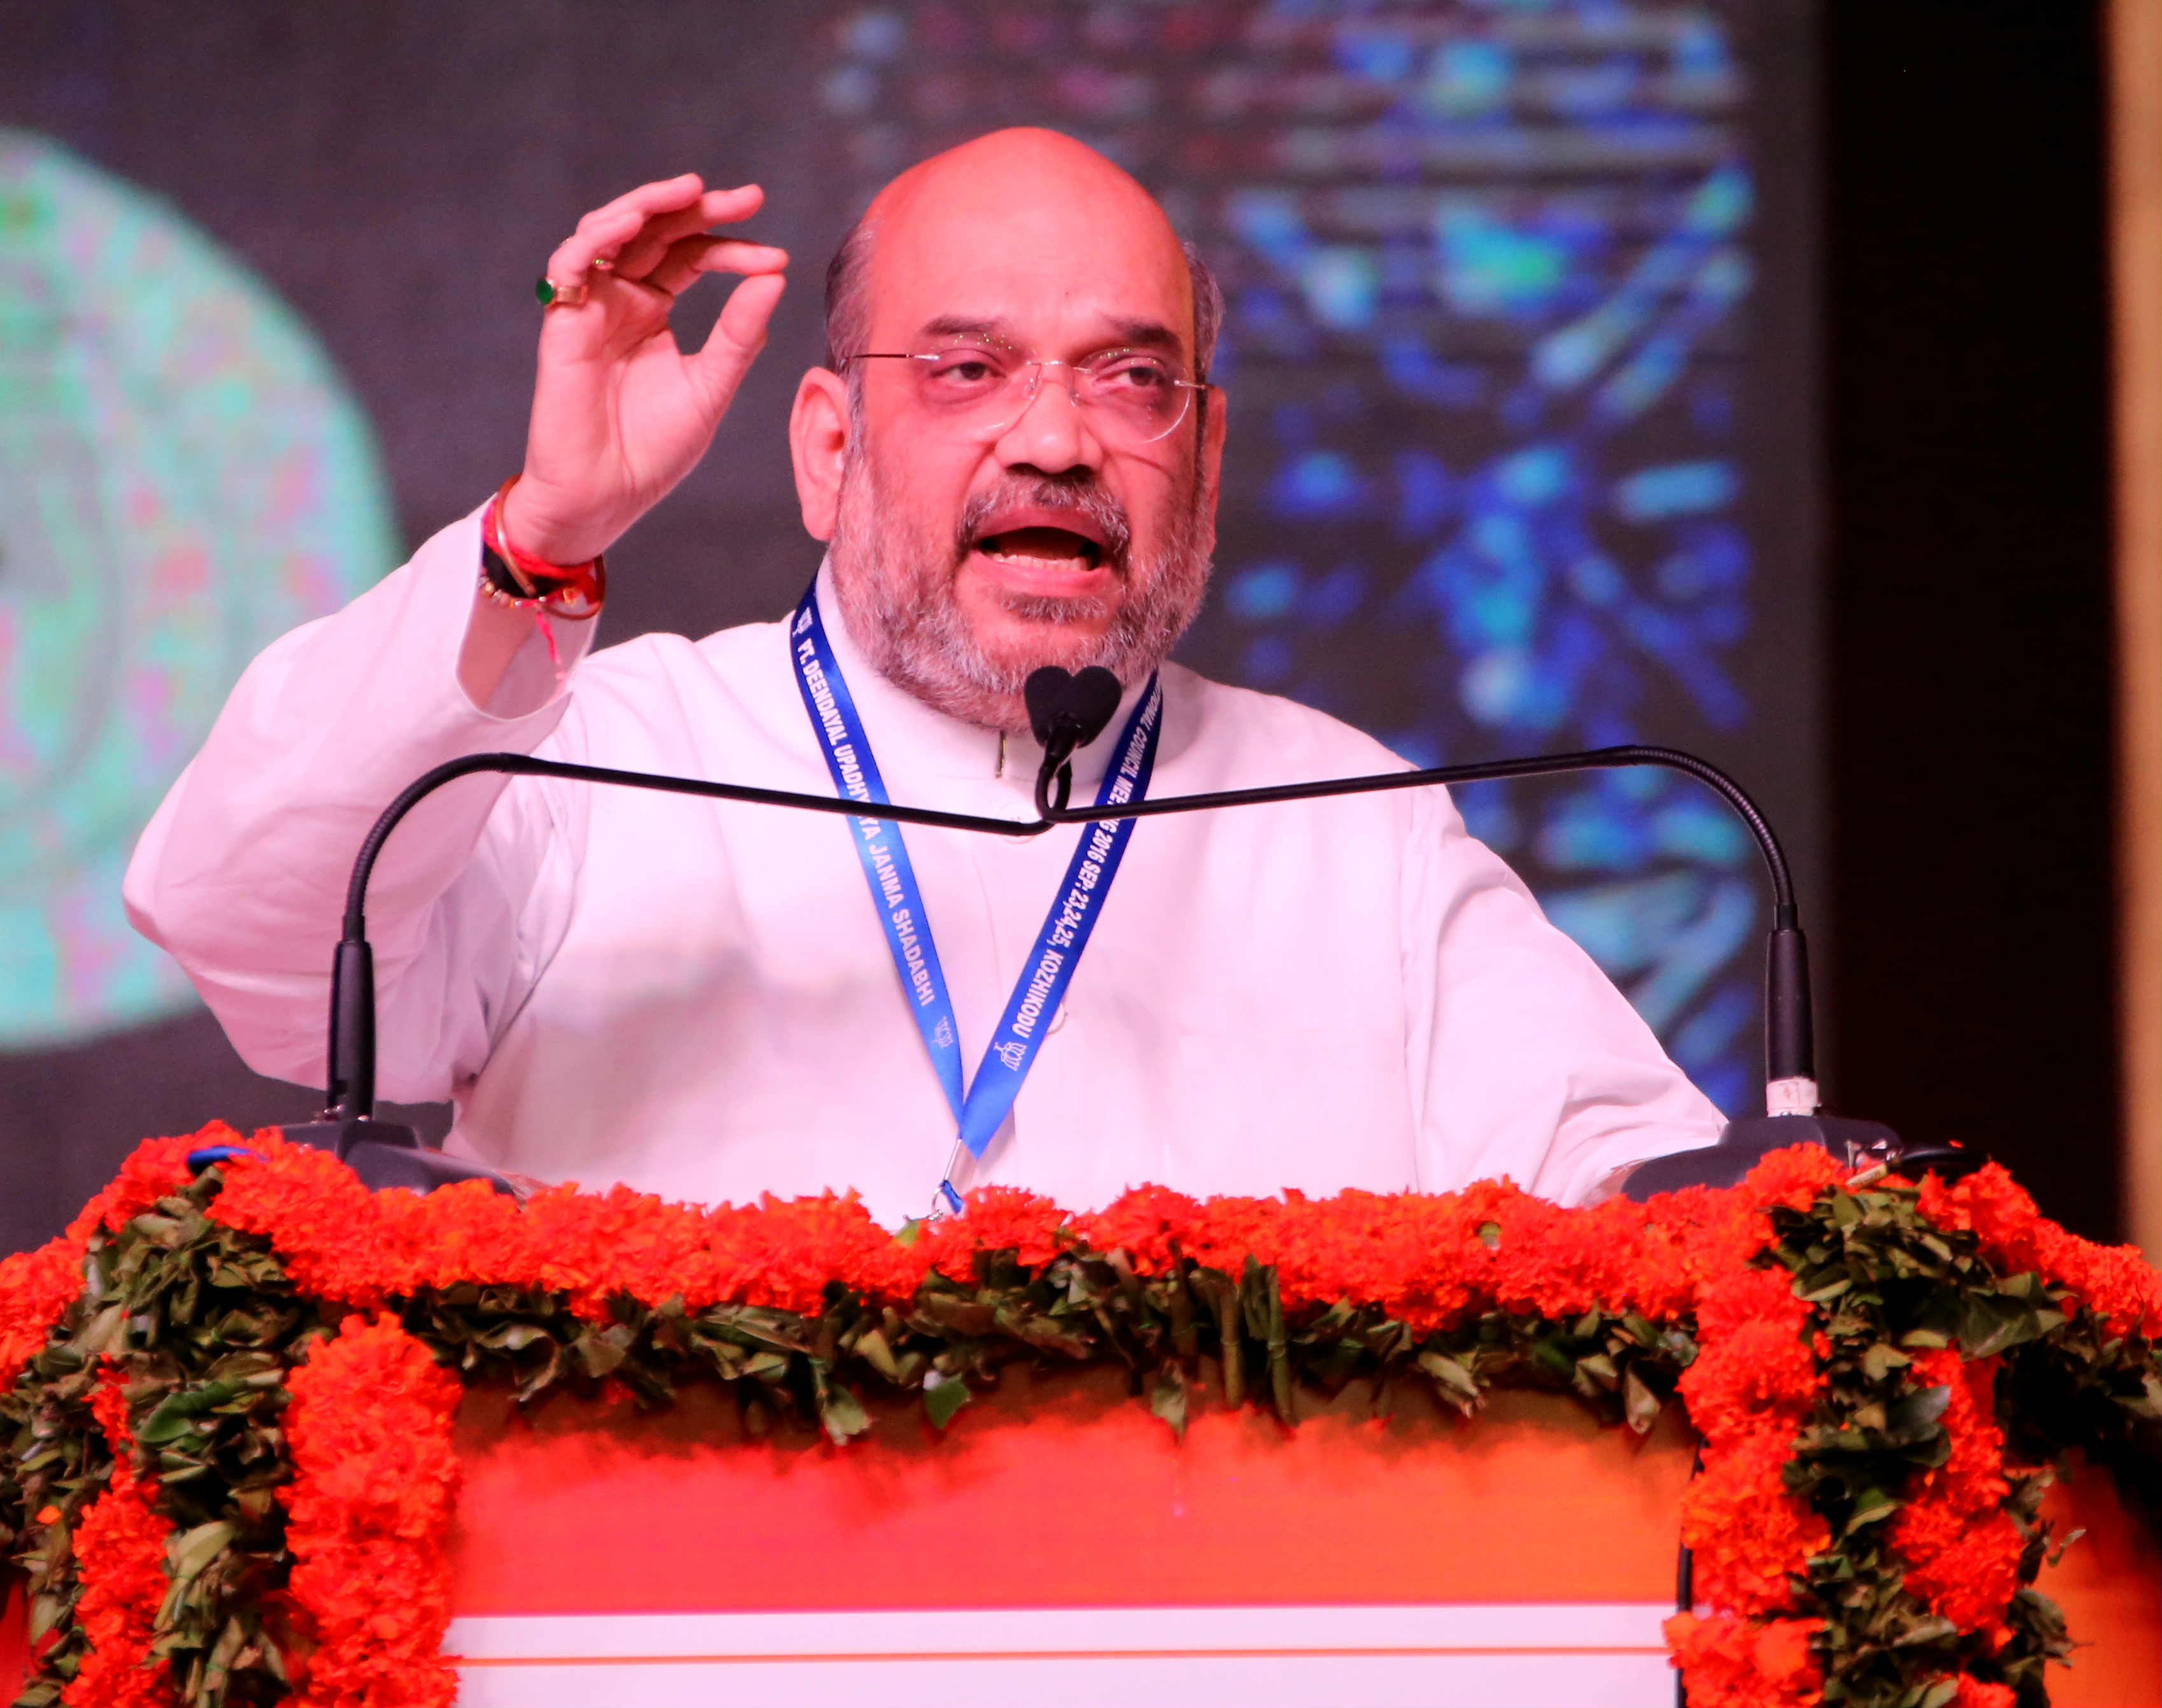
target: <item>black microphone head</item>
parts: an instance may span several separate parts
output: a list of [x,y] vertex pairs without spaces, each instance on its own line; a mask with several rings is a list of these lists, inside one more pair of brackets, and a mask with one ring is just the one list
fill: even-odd
[[1086,747],[1097,739],[1116,712],[1123,692],[1116,675],[1104,667],[1090,665],[1072,677],[1067,703],[1076,729],[1075,747]]
[[1046,666],[1033,671],[1025,681],[1023,694],[1033,734],[1039,744],[1047,749],[1052,745],[1057,723],[1067,711],[1075,679],[1069,672],[1057,666]]

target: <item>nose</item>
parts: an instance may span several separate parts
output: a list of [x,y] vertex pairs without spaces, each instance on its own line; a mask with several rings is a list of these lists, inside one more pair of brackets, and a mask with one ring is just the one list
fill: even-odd
[[1103,461],[1102,447],[1076,394],[1071,368],[1063,363],[1044,363],[1033,368],[1031,389],[1021,413],[995,443],[995,452],[1007,468],[1028,465],[1051,475],[1078,468],[1100,469]]

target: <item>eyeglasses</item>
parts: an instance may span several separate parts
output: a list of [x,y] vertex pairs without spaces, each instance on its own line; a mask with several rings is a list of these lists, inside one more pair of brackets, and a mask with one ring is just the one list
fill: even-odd
[[953,434],[988,440],[998,438],[1016,425],[1035,403],[1047,368],[1066,369],[1065,388],[1076,407],[1088,410],[1095,430],[1105,441],[1125,447],[1153,442],[1169,436],[1186,418],[1193,394],[1208,388],[1185,378],[1181,364],[1157,353],[1130,349],[1110,349],[1072,363],[1028,357],[998,340],[978,339],[932,341],[906,352],[861,352],[842,359],[840,368],[862,360],[895,360],[910,363],[917,400],[925,415]]

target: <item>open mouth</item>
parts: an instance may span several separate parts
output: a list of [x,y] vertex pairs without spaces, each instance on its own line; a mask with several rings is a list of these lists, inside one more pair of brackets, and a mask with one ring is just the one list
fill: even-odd
[[1100,566],[1104,557],[1103,547],[1096,541],[1080,534],[1054,526],[1026,526],[984,535],[977,541],[977,549],[989,556],[1021,567],[1040,567],[1057,570],[1092,570]]

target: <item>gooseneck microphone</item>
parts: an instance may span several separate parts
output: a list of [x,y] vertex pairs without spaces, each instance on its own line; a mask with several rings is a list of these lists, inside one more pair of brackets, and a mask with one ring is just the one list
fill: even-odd
[[1070,796],[1072,754],[1094,742],[1115,714],[1123,692],[1117,676],[1102,666],[1090,666],[1073,675],[1056,666],[1042,667],[1031,673],[1024,684],[1023,696],[1034,736],[1044,750],[1035,791],[1039,813],[1048,820],[1052,809],[1046,805],[1055,779],[1057,792],[1056,810],[1065,809]]
[[1595,770],[1653,766],[1686,774],[1718,793],[1751,831],[1771,881],[1773,906],[1766,966],[1767,1115],[1731,1120],[1717,1145],[1642,1163],[1623,1188],[1636,1199],[1680,1186],[1733,1184],[1767,1152],[1799,1142],[1819,1143],[1855,1166],[1931,1166],[1949,1175],[1979,1165],[1979,1155],[1952,1147],[1904,1145],[1888,1126],[1819,1113],[1807,958],[1790,871],[1771,824],[1739,782],[1710,762],[1677,749],[1638,744],[1070,808],[1071,755],[1101,734],[1122,697],[1116,677],[1095,667],[1073,676],[1053,668],[1036,671],[1024,689],[1032,728],[1046,752],[1035,787],[1037,819],[1018,821],[815,795],[497,753],[468,755],[426,771],[389,804],[366,835],[352,866],[331,985],[326,1105],[318,1120],[285,1127],[288,1137],[336,1150],[371,1186],[404,1185],[422,1190],[457,1179],[499,1178],[420,1146],[411,1128],[374,1119],[376,993],[364,908],[370,873],[390,833],[420,801],[453,780],[478,773],[545,777],[1002,836],[1031,838],[1056,827]]

